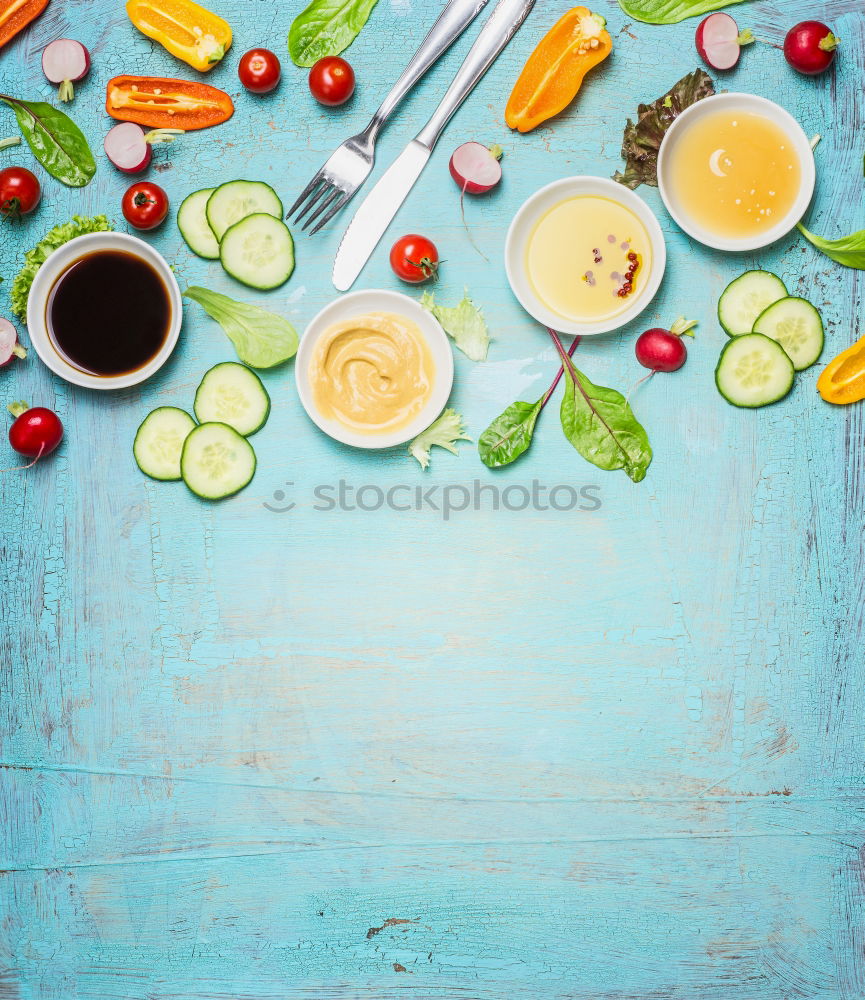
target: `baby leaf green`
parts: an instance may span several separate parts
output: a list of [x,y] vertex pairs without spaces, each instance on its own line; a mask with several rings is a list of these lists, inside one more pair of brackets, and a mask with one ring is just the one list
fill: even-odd
[[637,20],[654,24],[670,24],[679,22],[687,18],[704,14],[747,1],[745,0],[619,0],[620,6],[627,15]]
[[298,347],[298,336],[293,326],[283,317],[254,305],[234,300],[227,296],[198,286],[191,286],[182,294],[201,305],[210,316],[219,323],[233,344],[240,360],[252,368],[267,369],[283,363],[295,355]]
[[481,435],[478,442],[478,449],[481,460],[488,468],[496,468],[510,464],[526,452],[531,443],[537,419],[544,402],[543,398],[534,403],[518,401],[510,405],[503,413],[499,415]]
[[68,186],[79,187],[87,185],[96,172],[95,160],[85,137],[76,124],[64,113],[47,103],[25,101],[5,95],[0,95],[0,99],[14,111],[21,132],[35,156],[49,174]]
[[442,414],[432,425],[411,441],[408,447],[409,454],[416,459],[424,470],[428,468],[430,461],[430,451],[434,445],[445,449],[455,455],[458,455],[457,440],[471,440],[465,433],[462,416],[451,408],[447,408]]
[[588,461],[604,470],[623,469],[634,483],[643,480],[653,457],[646,431],[636,419],[625,397],[616,390],[594,385],[586,376],[572,365],[566,366],[565,389],[560,412],[563,431],[574,448]]
[[798,228],[804,237],[829,258],[846,267],[859,270],[865,270],[865,230],[858,231],[847,236],[836,240],[826,240],[810,232],[800,223]]
[[342,52],[352,43],[366,23],[378,0],[314,0],[293,20],[288,36],[289,55],[297,66],[310,67],[323,57],[336,55]]
[[447,307],[436,304],[434,297],[431,293],[425,291],[419,303],[436,318],[449,337],[453,339],[456,346],[471,360],[477,362],[486,361],[490,340],[488,328],[481,311],[471,300],[466,292],[456,307]]

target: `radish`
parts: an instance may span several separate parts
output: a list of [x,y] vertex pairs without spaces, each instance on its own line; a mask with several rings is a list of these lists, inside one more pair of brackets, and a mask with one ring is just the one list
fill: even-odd
[[504,151],[497,144],[489,148],[476,141],[469,141],[457,148],[451,157],[449,166],[451,175],[464,193],[475,195],[486,193],[499,184],[503,175],[500,161]]
[[670,329],[655,328],[645,331],[638,339],[635,346],[635,351],[638,362],[644,367],[650,369],[651,373],[660,372],[672,372],[682,368],[687,358],[687,349],[681,338],[685,335],[693,337],[692,329],[697,325],[697,321],[688,321],[681,316]]
[[736,22],[728,13],[716,12],[705,18],[698,27],[696,33],[696,45],[700,56],[709,66],[717,70],[729,70],[736,66],[739,60],[742,47],[756,41],[749,28],[741,33]]
[[44,407],[30,408],[26,402],[16,402],[9,405],[8,409],[15,419],[9,430],[9,441],[14,450],[24,456],[32,459],[28,466],[15,467],[19,469],[28,468],[57,448],[63,438],[63,426],[58,416],[52,411]]
[[122,122],[111,128],[104,139],[104,150],[110,161],[122,172],[132,174],[141,172],[149,165],[152,155],[152,145],[163,142],[171,142],[184,132],[178,129],[156,129],[146,133],[139,125],[129,122]]
[[12,323],[4,318],[0,318],[0,368],[4,367],[11,362],[13,357],[24,359],[27,355],[26,349],[18,342],[17,332]]
[[61,102],[71,101],[74,96],[73,83],[82,80],[87,74],[90,67],[90,56],[88,50],[78,41],[64,38],[53,41],[46,46],[42,54],[42,65],[43,73],[50,82],[59,84],[58,96]]
[[839,41],[828,26],[819,21],[809,20],[795,25],[786,36],[783,49],[786,60],[797,71],[805,75],[817,75],[829,68],[834,61]]

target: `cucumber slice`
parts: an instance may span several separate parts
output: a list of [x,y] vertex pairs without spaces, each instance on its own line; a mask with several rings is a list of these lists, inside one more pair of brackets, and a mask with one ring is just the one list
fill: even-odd
[[210,227],[219,242],[228,228],[252,214],[264,213],[281,220],[284,214],[282,203],[272,188],[263,182],[238,180],[226,183],[214,189],[206,204],[206,216]]
[[801,371],[813,365],[819,358],[824,346],[824,326],[820,312],[807,300],[797,297],[787,297],[771,305],[759,316],[754,325],[754,333],[759,333],[769,337],[780,344],[792,361],[795,369]]
[[147,415],[137,431],[133,446],[133,455],[140,470],[153,479],[164,481],[180,480],[181,476],[181,455],[186,438],[196,425],[191,416],[178,407],[159,407]]
[[231,427],[224,423],[210,422],[195,427],[188,436],[184,444],[180,463],[183,480],[193,493],[204,499],[219,499],[235,494],[246,486],[254,476],[256,465],[256,456],[249,442]]
[[795,374],[793,363],[783,349],[775,340],[758,333],[752,333],[733,338],[723,349],[715,373],[716,385],[722,396],[734,406],[748,408],[761,407],[780,400],[789,393],[793,385]]
[[190,249],[197,255],[206,259],[219,259],[219,244],[207,220],[206,213],[206,206],[209,198],[215,189],[209,188],[197,191],[187,196],[181,204],[177,214],[177,224],[181,234]]
[[730,283],[722,294],[718,306],[718,315],[721,325],[729,336],[733,337],[751,333],[757,317],[775,302],[788,296],[787,288],[778,276],[768,271],[753,270],[745,273]]
[[260,378],[246,366],[235,362],[224,362],[215,366],[205,373],[196,393],[193,412],[200,423],[217,422],[227,424],[243,436],[249,436],[262,427],[268,418],[270,407],[270,398]]
[[287,227],[281,220],[267,214],[258,213],[246,217],[226,231],[220,243],[220,260],[227,273],[248,286],[262,290],[268,290],[282,285],[291,275],[294,269],[294,250],[292,237]]

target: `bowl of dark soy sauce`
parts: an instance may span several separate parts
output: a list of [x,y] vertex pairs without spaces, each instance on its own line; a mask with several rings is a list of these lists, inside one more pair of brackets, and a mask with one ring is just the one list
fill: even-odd
[[177,343],[182,319],[181,295],[171,269],[163,257],[146,242],[122,233],[106,232],[80,236],[56,250],[41,267],[34,280],[28,300],[27,319],[32,345],[43,362],[54,372],[73,384],[99,389],[115,389],[136,385],[153,375],[167,360]]

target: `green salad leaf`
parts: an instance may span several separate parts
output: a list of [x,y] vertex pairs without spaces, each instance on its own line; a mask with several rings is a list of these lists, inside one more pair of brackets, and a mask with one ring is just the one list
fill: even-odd
[[463,298],[456,307],[446,307],[435,304],[434,295],[425,291],[420,302],[421,306],[433,315],[462,352],[473,361],[486,361],[490,339],[487,325],[480,310],[472,302],[465,291]]
[[434,445],[445,449],[455,455],[459,454],[456,441],[463,440],[471,441],[465,434],[462,416],[451,408],[447,408],[434,423],[411,442],[408,447],[409,454],[416,459],[424,470],[430,465],[430,450]]
[[865,270],[865,229],[835,240],[827,240],[816,235],[808,230],[800,223],[797,227],[804,237],[820,251],[834,261],[852,269]]
[[267,369],[283,363],[295,355],[299,341],[294,327],[283,317],[254,305],[235,300],[222,294],[197,286],[191,286],[182,294],[201,305],[210,317],[219,323],[233,344],[240,360],[252,368]]
[[653,24],[674,24],[693,16],[697,16],[747,1],[745,0],[619,0],[620,6],[627,15],[637,20]]
[[346,49],[355,39],[366,23],[378,0],[314,0],[295,18],[289,30],[288,41],[289,54],[296,65],[303,67],[310,67],[323,57],[337,55]]
[[531,444],[537,419],[543,406],[544,398],[534,403],[518,401],[510,405],[503,413],[499,415],[481,435],[478,442],[478,449],[481,460],[488,468],[495,468],[510,464],[526,452]]
[[32,283],[39,269],[52,252],[76,237],[92,233],[110,231],[113,227],[105,215],[86,217],[75,215],[71,221],[54,227],[30,250],[26,253],[24,265],[12,283],[10,294],[13,313],[20,319],[26,321],[27,304]]
[[0,99],[14,111],[21,132],[36,158],[49,174],[68,186],[79,187],[87,185],[96,172],[96,164],[86,138],[76,124],[64,113],[44,102],[30,102],[0,94]]
[[633,190],[642,183],[657,186],[657,165],[660,146],[670,126],[686,109],[698,101],[715,93],[713,81],[703,69],[697,69],[680,80],[666,93],[651,103],[638,105],[637,122],[628,119],[623,138],[622,156],[626,163],[625,171],[614,174],[613,179]]

